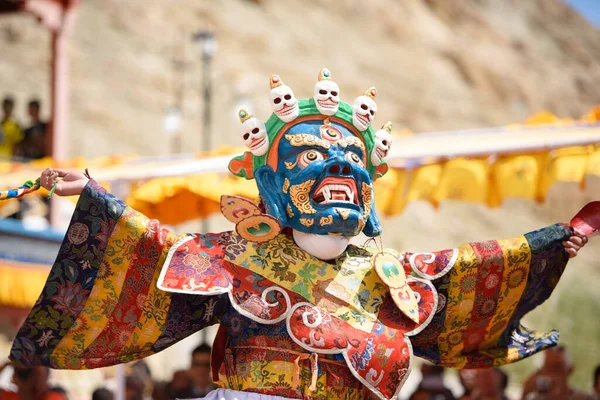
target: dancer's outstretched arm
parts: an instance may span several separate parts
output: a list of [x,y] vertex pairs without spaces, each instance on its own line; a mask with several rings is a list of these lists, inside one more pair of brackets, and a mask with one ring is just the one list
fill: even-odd
[[[10,357],[18,365],[46,365],[54,368],[81,369],[101,367],[135,360],[155,353],[207,326],[218,323],[230,305],[226,295],[207,296],[165,292],[157,288],[157,282],[168,251],[183,235],[176,235],[160,227],[159,222],[148,218],[127,206],[106,191],[93,180],[80,173],[48,169],[41,175],[40,184],[49,190],[56,183],[55,195],[81,195],[66,235],[42,293],[15,339]],[[217,261],[222,256],[222,248],[216,241],[217,235],[201,235],[199,240],[208,247],[206,251]]]
[[432,278],[438,293],[438,306],[431,322],[422,332],[412,338],[415,354],[438,364],[455,368],[477,368],[501,365],[517,361],[558,343],[558,331],[544,333],[532,331],[522,326],[520,322],[523,316],[545,301],[555,288],[568,262],[589,241],[584,233],[565,224],[557,224],[511,239],[470,243],[457,248],[434,253],[408,254],[404,258],[418,274],[425,278]]

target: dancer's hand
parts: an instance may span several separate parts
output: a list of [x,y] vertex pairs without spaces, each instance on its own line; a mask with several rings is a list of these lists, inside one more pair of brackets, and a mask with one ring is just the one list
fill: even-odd
[[56,181],[57,183],[56,189],[54,193],[60,196],[67,196],[80,195],[87,184],[89,180],[83,173],[66,171],[65,170],[48,168],[42,172],[40,179],[41,186],[50,191]]
[[585,246],[588,241],[588,237],[584,233],[574,227],[572,230],[573,234],[569,238],[567,241],[563,241],[562,243],[565,247],[566,251],[571,259],[577,255],[579,250]]

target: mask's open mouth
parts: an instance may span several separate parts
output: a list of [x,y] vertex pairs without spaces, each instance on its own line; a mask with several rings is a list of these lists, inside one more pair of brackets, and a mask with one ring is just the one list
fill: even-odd
[[355,181],[350,178],[326,177],[319,185],[314,192],[313,201],[317,204],[340,203],[350,203],[359,206],[357,190]]

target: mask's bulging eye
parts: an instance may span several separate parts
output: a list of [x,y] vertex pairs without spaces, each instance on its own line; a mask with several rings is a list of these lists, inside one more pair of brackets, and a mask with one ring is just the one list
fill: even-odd
[[364,165],[362,161],[358,155],[356,153],[352,152],[347,152],[346,155],[347,160],[352,163],[360,166],[363,167]]
[[316,161],[323,160],[324,158],[323,154],[315,150],[306,150],[300,154],[298,160],[298,164],[303,168]]

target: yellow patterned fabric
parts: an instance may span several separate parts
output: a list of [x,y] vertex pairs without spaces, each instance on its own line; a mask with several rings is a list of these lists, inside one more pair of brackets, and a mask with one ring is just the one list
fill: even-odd
[[[234,255],[225,257],[231,263],[242,266],[274,282],[287,289],[300,294],[311,303],[322,307],[334,316],[339,317],[356,328],[370,333],[377,318],[377,311],[388,291],[375,272],[372,261],[373,254],[364,248],[352,247],[333,265],[314,257],[298,248],[291,237],[282,234],[270,241],[263,244],[252,244]],[[367,292],[373,301],[367,302],[360,299]],[[331,303],[330,296],[336,299],[335,304]]]
[[448,274],[435,281],[440,305],[431,323],[424,331],[413,338],[415,354],[443,366],[455,368],[479,368],[502,365],[516,361],[556,344],[558,340],[558,332],[540,333],[526,329],[519,323],[523,316],[547,299],[558,282],[568,259],[561,242],[569,235],[569,231],[559,225],[554,225],[513,239],[472,243],[459,247],[456,262]]

